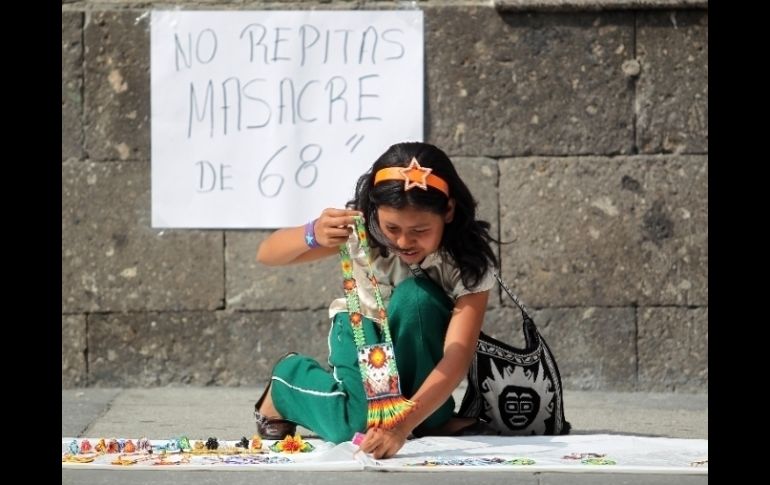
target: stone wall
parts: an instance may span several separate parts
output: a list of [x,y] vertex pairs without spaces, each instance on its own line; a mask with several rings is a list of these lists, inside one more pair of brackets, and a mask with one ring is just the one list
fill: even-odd
[[[499,246],[503,276],[528,305],[559,361],[566,388],[615,390],[708,391],[708,14],[706,2],[694,1],[466,1],[388,2],[384,1],[224,2],[62,1],[62,386],[262,385],[276,358],[292,349],[326,360],[327,303],[339,294],[336,260],[314,263],[302,268],[268,268],[255,263],[256,248],[269,230],[158,230],[150,226],[150,93],[148,8],[314,9],[421,8],[425,11],[426,139],[447,151],[479,200],[480,212],[506,244]],[[484,330],[502,339],[521,345],[520,320],[510,302],[495,293],[491,300]]]

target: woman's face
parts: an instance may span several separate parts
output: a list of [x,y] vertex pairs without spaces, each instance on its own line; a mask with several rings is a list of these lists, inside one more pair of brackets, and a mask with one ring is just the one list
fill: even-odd
[[400,250],[396,252],[402,261],[408,264],[420,263],[425,257],[439,249],[445,224],[452,221],[453,213],[453,204],[450,203],[450,210],[443,216],[429,211],[408,207],[401,209],[396,209],[386,206],[377,207],[380,231]]

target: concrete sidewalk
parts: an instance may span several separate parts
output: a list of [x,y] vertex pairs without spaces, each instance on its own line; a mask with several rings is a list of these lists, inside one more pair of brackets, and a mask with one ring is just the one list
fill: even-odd
[[[117,436],[146,436],[152,439],[162,439],[183,434],[192,437],[214,436],[229,440],[252,435],[255,429],[252,413],[254,403],[262,391],[256,388],[207,388],[85,389],[62,390],[62,436],[112,437]],[[564,394],[566,419],[573,425],[572,434],[612,433],[685,438],[708,438],[708,395],[701,394],[588,392],[567,390]],[[285,483],[289,480],[294,485],[303,483],[345,485],[365,482],[373,484],[399,482],[413,483],[435,480],[437,476],[418,473],[336,472],[263,472],[253,473],[217,471],[213,472],[143,471],[122,470],[118,472],[62,469],[62,483],[109,483],[114,485],[141,483],[179,483],[188,479],[200,484]],[[477,483],[494,484],[594,484],[615,483],[636,484],[649,483],[706,484],[709,476],[593,473],[577,474],[506,472],[464,472],[441,474],[442,485]],[[460,388],[455,395],[458,403],[463,392]]]

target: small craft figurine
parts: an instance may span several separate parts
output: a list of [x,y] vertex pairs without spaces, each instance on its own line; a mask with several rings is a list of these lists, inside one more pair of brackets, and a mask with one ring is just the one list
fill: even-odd
[[178,444],[180,451],[189,451],[191,448],[190,442],[188,437],[183,435],[179,438],[178,443]]
[[92,451],[92,446],[89,440],[87,439],[83,439],[80,445],[80,452],[81,454],[86,453],[88,453]]
[[68,446],[70,453],[74,455],[78,454],[79,450],[78,446],[77,441],[76,439],[73,439]]
[[249,448],[249,441],[245,436],[241,438],[241,440],[236,443],[235,442],[235,447],[247,449]]
[[138,451],[143,452],[152,453],[152,446],[149,441],[146,437],[142,437],[144,438],[139,439],[136,446]]
[[219,445],[217,438],[213,437],[209,437],[205,444],[206,449],[210,450],[214,450],[218,449]]
[[253,450],[258,450],[262,449],[262,441],[260,436],[259,435],[256,435],[252,436],[251,444],[250,448]]
[[178,438],[170,438],[170,439],[166,441],[165,445],[161,446],[168,452],[173,452],[178,450],[179,448]]
[[107,453],[118,453],[120,452],[119,445],[117,440],[113,438],[114,439],[110,439],[107,443]]
[[125,443],[124,448],[124,452],[127,453],[132,453],[136,452],[136,447],[132,440],[128,439]]
[[106,453],[107,451],[107,446],[104,438],[100,438],[97,443],[95,450],[98,453]]

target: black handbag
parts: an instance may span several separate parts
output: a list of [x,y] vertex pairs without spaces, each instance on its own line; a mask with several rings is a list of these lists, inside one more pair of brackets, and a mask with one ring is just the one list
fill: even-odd
[[468,372],[468,386],[459,410],[459,416],[480,418],[501,435],[559,435],[568,434],[571,428],[564,415],[561,377],[552,352],[524,307],[499,276],[495,273],[497,281],[520,310],[523,318],[523,329],[526,345],[524,349],[519,349],[491,337],[481,331],[471,366]]

